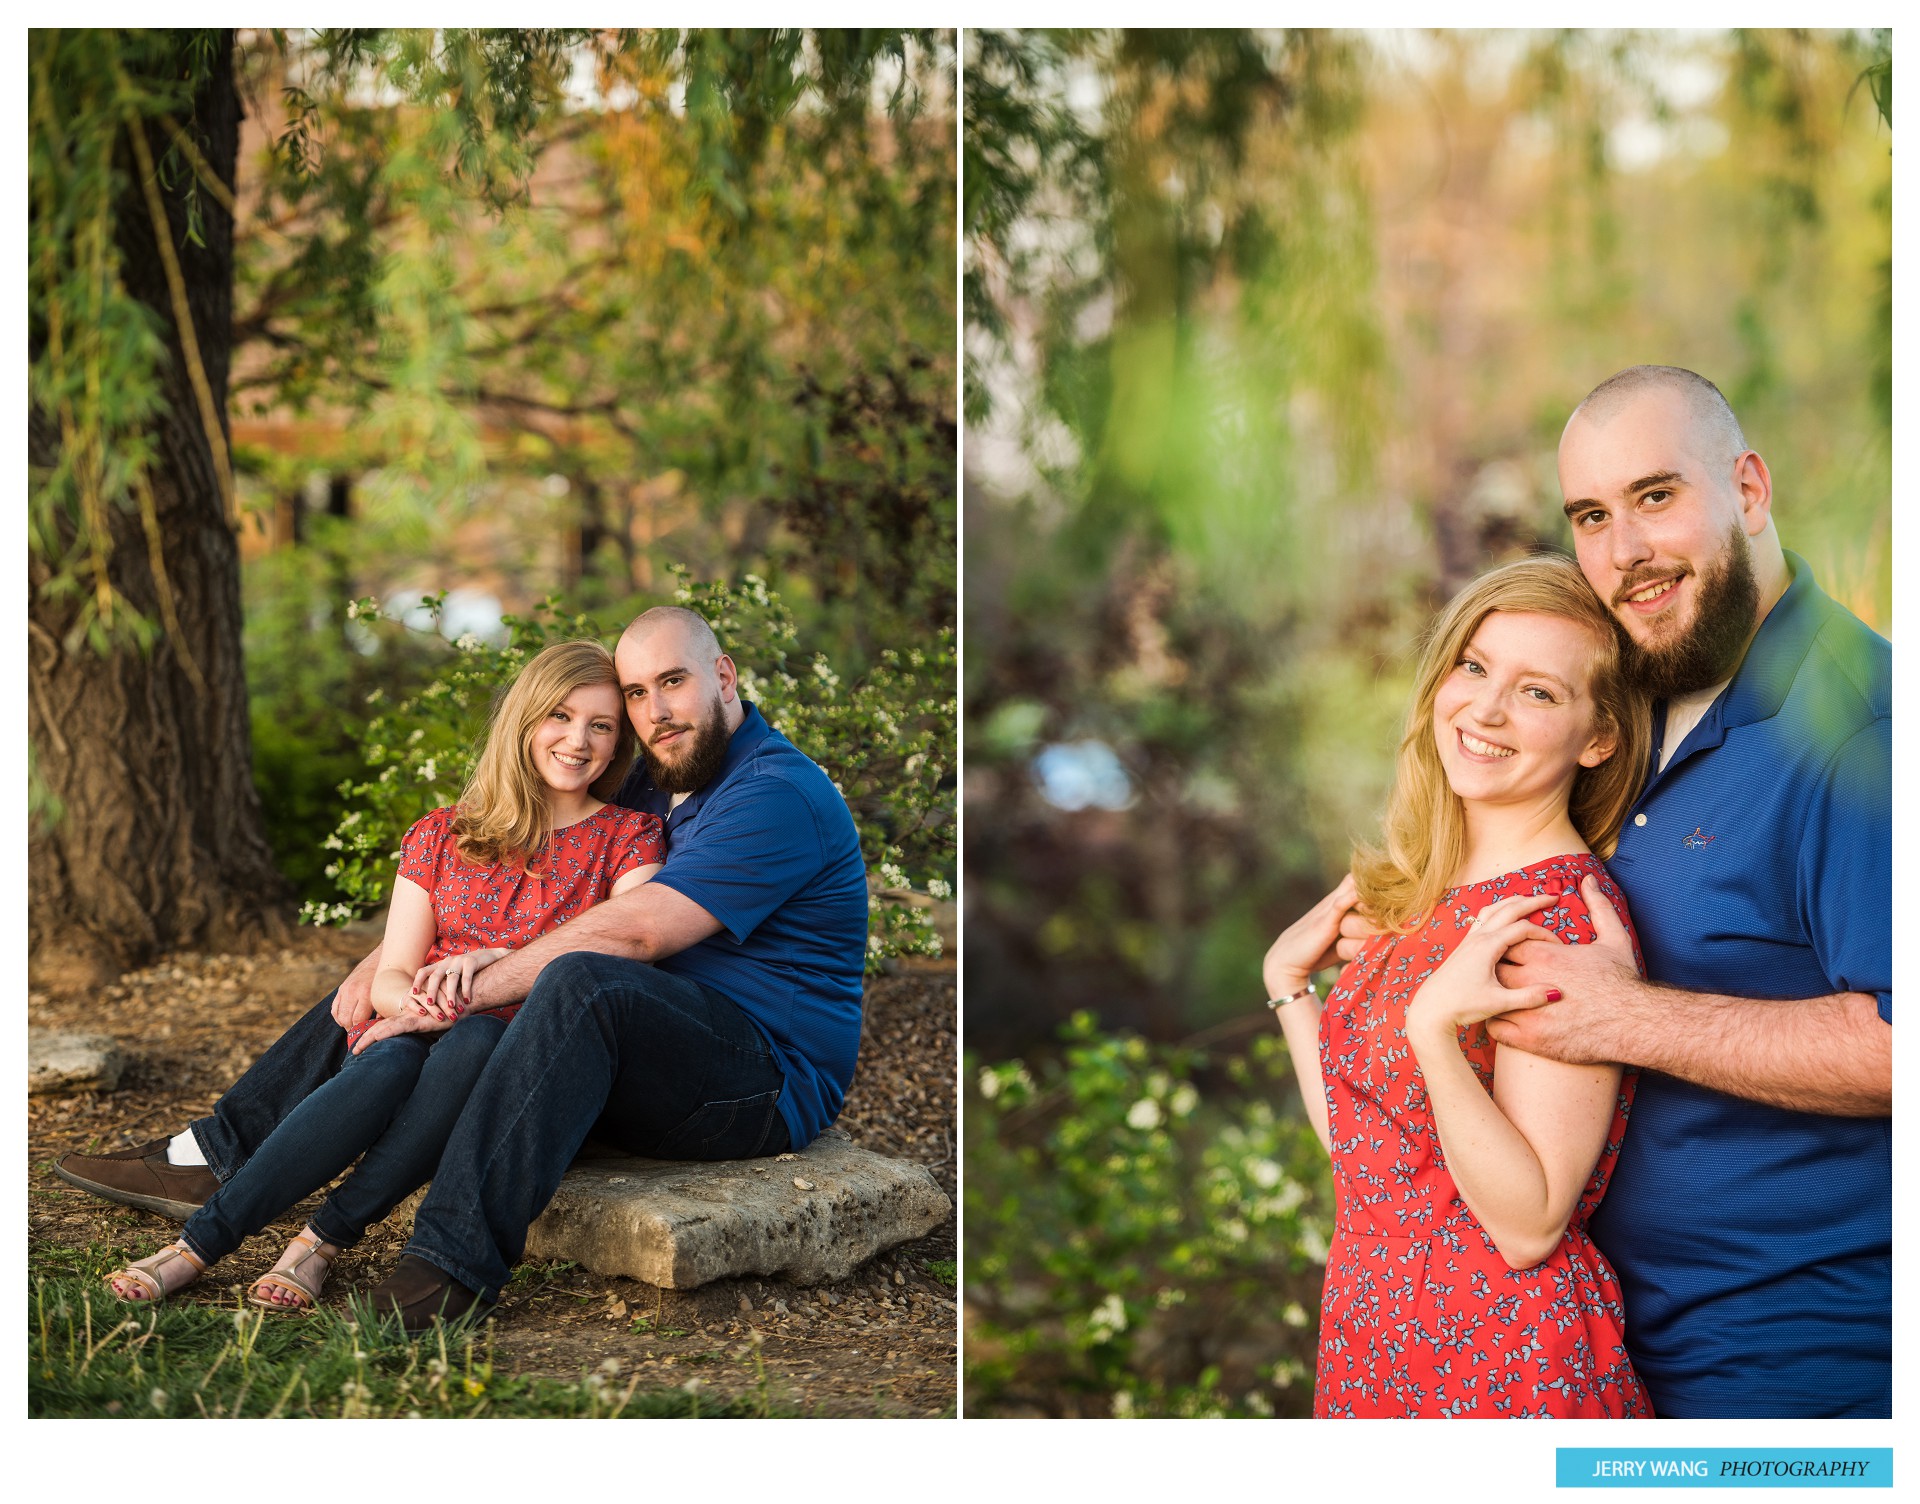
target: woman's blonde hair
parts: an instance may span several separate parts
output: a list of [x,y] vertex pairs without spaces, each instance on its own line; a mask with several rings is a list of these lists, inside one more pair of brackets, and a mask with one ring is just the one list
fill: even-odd
[[[528,863],[542,850],[551,832],[546,783],[533,766],[532,737],[548,716],[577,689],[603,684],[620,686],[612,655],[598,641],[578,640],[551,644],[535,656],[496,699],[483,748],[461,797],[452,828],[460,857],[471,863]],[[629,771],[636,752],[636,735],[623,707],[617,714],[618,729],[613,758],[588,790],[598,800],[609,800]]]
[[1601,857],[1609,856],[1644,775],[1651,734],[1650,701],[1624,677],[1616,625],[1573,561],[1559,555],[1540,555],[1495,568],[1472,582],[1443,610],[1426,636],[1378,848],[1357,844],[1352,865],[1360,898],[1383,928],[1405,932],[1426,916],[1451,884],[1466,852],[1463,804],[1448,783],[1435,740],[1432,719],[1438,691],[1483,620],[1494,611],[1541,613],[1585,626],[1593,646],[1588,691],[1594,711],[1594,735],[1614,738],[1614,750],[1604,762],[1577,771],[1569,800],[1570,820],[1590,849]]

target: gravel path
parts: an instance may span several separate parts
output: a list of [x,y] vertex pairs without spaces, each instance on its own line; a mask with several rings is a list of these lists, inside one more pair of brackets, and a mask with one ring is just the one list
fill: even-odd
[[[956,1391],[955,1221],[951,1218],[928,1236],[883,1255],[836,1284],[803,1289],[778,1280],[727,1280],[692,1291],[669,1291],[564,1265],[525,1265],[508,1288],[493,1328],[495,1362],[510,1371],[574,1379],[593,1370],[640,1378],[642,1388],[697,1386],[714,1397],[760,1394],[778,1411],[828,1415],[939,1415],[953,1413]],[[102,1203],[53,1177],[51,1159],[71,1146],[111,1149],[172,1132],[208,1110],[220,1092],[295,1018],[328,990],[371,943],[366,933],[308,930],[286,949],[257,956],[177,954],[93,993],[29,995],[31,1025],[110,1035],[133,1061],[121,1088],[109,1094],[29,1098],[30,1242],[143,1255],[171,1237],[171,1224],[151,1215]],[[869,984],[861,1062],[839,1123],[862,1147],[925,1164],[955,1202],[955,988],[951,966],[909,969]],[[261,1273],[313,1203],[304,1203],[226,1262],[190,1299],[213,1305],[232,1302],[230,1287]],[[392,1218],[343,1258],[331,1294],[379,1279],[405,1242],[405,1229]]]

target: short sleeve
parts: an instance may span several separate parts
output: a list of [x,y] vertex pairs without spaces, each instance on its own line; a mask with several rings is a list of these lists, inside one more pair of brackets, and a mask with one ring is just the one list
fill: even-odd
[[653,882],[681,893],[706,910],[738,942],[743,943],[759,925],[818,875],[825,863],[824,848],[812,805],[801,791],[777,775],[731,780],[724,799],[703,808],[696,838],[677,841]]
[[609,856],[607,869],[609,881],[616,880],[640,867],[663,862],[665,858],[664,825],[658,816],[642,812],[624,811]]
[[[1578,884],[1585,874],[1575,875],[1574,885],[1554,908],[1535,918],[1544,926],[1557,934],[1563,942],[1573,944],[1590,944],[1598,937],[1582,891]],[[1642,977],[1646,975],[1645,963],[1624,895],[1603,865],[1593,869],[1601,889],[1627,933],[1632,944],[1636,967]]]
[[1884,716],[1856,732],[1835,754],[1808,810],[1800,845],[1797,878],[1801,920],[1828,983],[1837,991],[1874,994],[1882,1020],[1891,1024],[1891,939],[1892,905],[1891,850],[1891,723]]
[[429,892],[434,889],[442,853],[450,834],[454,810],[451,806],[438,809],[418,820],[403,836],[397,876],[408,879]]

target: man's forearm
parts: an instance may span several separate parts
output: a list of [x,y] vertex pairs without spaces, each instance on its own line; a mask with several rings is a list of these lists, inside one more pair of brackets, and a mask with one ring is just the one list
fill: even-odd
[[1883,1116],[1891,1112],[1891,1026],[1880,1019],[1873,995],[1850,993],[1800,1000],[1770,1001],[1689,992],[1642,982],[1621,1019],[1623,1060],[1750,1100],[1798,1111],[1840,1116]]
[[589,951],[638,960],[655,960],[656,949],[647,942],[632,901],[636,894],[620,895],[592,907],[560,927],[511,952],[478,973],[473,979],[473,1006],[477,1011],[498,1008],[524,999],[547,964],[558,956],[573,951]]

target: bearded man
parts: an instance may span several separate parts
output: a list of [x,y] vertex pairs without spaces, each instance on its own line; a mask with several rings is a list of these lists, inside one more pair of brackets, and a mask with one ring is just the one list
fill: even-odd
[[[524,1250],[526,1234],[588,1135],[626,1152],[658,1158],[717,1160],[769,1155],[804,1147],[838,1116],[859,1048],[868,909],[865,869],[851,815],[831,780],[738,695],[736,670],[704,619],[688,609],[661,606],[634,619],[614,657],[642,754],[614,802],[661,816],[667,826],[668,860],[651,881],[609,899],[473,975],[471,1008],[485,1010],[524,1000],[468,1101],[439,1163],[398,1266],[369,1295],[412,1331],[491,1306]],[[370,1018],[378,950],[268,1050],[214,1107],[179,1135],[107,1155],[66,1154],[55,1167],[62,1178],[105,1199],[183,1219],[237,1170],[290,1110],[338,1071],[347,1050],[345,1029]],[[364,1037],[449,1028],[455,1019],[411,1011],[377,1022]]]
[[1645,365],[1621,372],[1591,392],[1568,421],[1559,450],[1559,475],[1581,570],[1619,622],[1635,674],[1657,699],[1653,764],[1608,867],[1629,900],[1648,970],[1641,980],[1626,936],[1596,892],[1586,895],[1602,939],[1582,948],[1527,941],[1508,953],[1504,984],[1558,988],[1562,1000],[1492,1022],[1498,1042],[1564,1061],[1620,1061],[1643,1072],[1617,1171],[1590,1229],[1622,1277],[1629,1351],[1662,1416],[1890,1416],[1891,817],[1890,645],[1820,591],[1805,560],[1783,550],[1771,519],[1772,481],[1717,387],[1689,370]]

